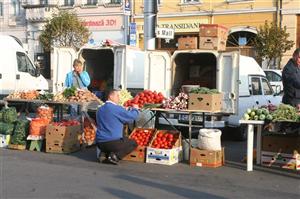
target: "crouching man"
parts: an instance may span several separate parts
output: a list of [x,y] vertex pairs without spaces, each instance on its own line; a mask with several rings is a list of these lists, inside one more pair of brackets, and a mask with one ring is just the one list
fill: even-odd
[[120,94],[118,90],[111,90],[108,94],[108,98],[104,105],[99,108],[96,114],[97,126],[96,138],[97,146],[101,151],[105,153],[107,159],[103,161],[106,162],[117,165],[119,161],[132,151],[137,147],[137,143],[133,140],[123,137],[123,125],[126,123],[133,123],[138,116],[139,115],[138,106],[134,106],[133,108],[126,109],[118,104],[120,99]]

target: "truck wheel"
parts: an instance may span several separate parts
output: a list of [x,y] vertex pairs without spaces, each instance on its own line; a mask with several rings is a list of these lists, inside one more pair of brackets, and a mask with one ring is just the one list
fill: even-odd
[[247,129],[245,125],[241,125],[240,127],[236,127],[234,131],[234,140],[237,141],[243,141],[247,140]]

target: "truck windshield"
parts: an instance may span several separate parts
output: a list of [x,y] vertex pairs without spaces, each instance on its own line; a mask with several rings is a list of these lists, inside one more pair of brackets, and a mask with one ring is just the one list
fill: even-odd
[[17,57],[18,71],[22,72],[26,72],[33,76],[35,76],[35,70],[36,72],[35,68],[25,53],[21,52],[17,52]]

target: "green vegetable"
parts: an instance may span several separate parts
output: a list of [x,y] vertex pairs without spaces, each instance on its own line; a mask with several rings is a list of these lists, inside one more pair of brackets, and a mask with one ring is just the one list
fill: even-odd
[[246,113],[245,113],[243,118],[246,120],[249,120],[250,118],[250,116]]
[[11,135],[13,133],[14,127],[15,125],[12,123],[8,123],[0,122],[0,134],[7,135]]
[[292,106],[284,104],[280,104],[277,109],[272,113],[272,117],[273,117],[272,121],[291,121],[295,122],[299,121],[299,116],[297,110]]
[[246,113],[250,114],[252,111],[249,107],[246,112]]
[[3,113],[2,111],[2,121],[6,123],[12,123],[16,121],[17,119],[17,112],[15,108],[16,107],[8,107],[10,108],[6,108],[2,109]]
[[54,96],[52,93],[43,93],[45,94],[40,94],[38,97],[39,101],[40,100],[52,101]]
[[266,117],[267,120],[272,120],[273,118],[271,114],[268,114]]
[[73,86],[69,88],[66,88],[63,92],[63,96],[66,98],[68,98],[72,96],[75,96],[76,90],[77,89]]
[[250,116],[255,116],[256,115],[255,111],[252,111],[250,114]]
[[19,120],[17,121],[16,122],[16,126],[11,139],[11,144],[24,145],[26,145],[26,140],[29,130],[29,121],[27,120]]
[[261,115],[263,112],[263,110],[259,109],[257,109],[256,112],[257,115]]
[[264,114],[260,114],[262,115],[259,115],[259,120],[263,120],[261,121],[265,120],[266,116]]
[[199,88],[195,88],[190,91],[190,93],[203,94],[219,94],[220,92],[216,89],[210,89],[205,87],[201,87]]

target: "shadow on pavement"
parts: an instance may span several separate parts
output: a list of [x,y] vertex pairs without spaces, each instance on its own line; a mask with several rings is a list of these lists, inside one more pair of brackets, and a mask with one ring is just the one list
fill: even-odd
[[171,193],[176,194],[179,196],[189,198],[207,198],[220,199],[224,199],[224,197],[222,197],[194,190],[186,188],[176,186],[172,185],[164,184],[144,179],[138,178],[133,176],[123,175],[119,175],[115,177],[124,180],[141,185],[147,186],[153,188],[162,189],[160,190],[166,191]]
[[[267,172],[273,174],[282,176],[289,177],[296,179],[300,179],[300,171],[289,170],[285,169],[275,168],[267,167],[256,165],[254,163],[253,167],[253,171],[251,172],[259,171],[263,172]],[[245,163],[241,163],[233,161],[228,161],[227,159],[226,164],[227,168],[228,167],[240,169],[245,170],[246,173],[246,167],[247,166]]]
[[123,190],[111,188],[105,187],[106,188],[101,188],[105,191],[119,198],[123,198],[138,199],[145,199],[145,197],[142,197],[137,195]]

